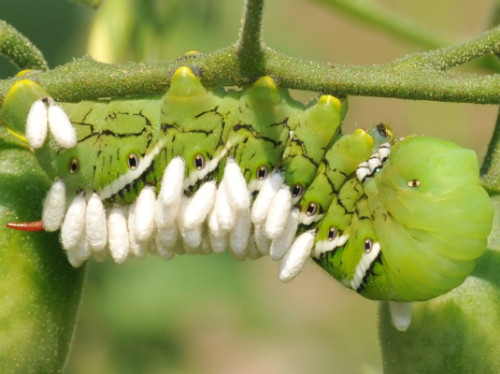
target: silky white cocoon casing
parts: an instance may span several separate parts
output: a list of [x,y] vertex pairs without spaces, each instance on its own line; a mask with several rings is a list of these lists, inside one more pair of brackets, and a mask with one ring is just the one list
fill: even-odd
[[133,255],[137,258],[141,258],[145,257],[148,252],[149,242],[140,242],[136,239],[135,232],[136,208],[136,204],[132,203],[128,208],[127,224],[129,237],[129,243],[130,245],[129,250],[129,254]]
[[247,210],[243,210],[238,213],[235,224],[229,235],[229,242],[231,251],[236,258],[240,259],[244,259],[250,233],[251,226],[250,217],[250,213],[248,209]]
[[145,186],[141,191],[135,203],[134,222],[133,220],[134,226],[130,230],[134,229],[135,238],[138,243],[146,242],[152,238],[153,232],[156,227],[155,224],[155,213],[156,197],[153,186]]
[[91,251],[87,241],[83,234],[78,243],[72,248],[68,250],[67,254],[68,260],[73,267],[78,267],[90,257]]
[[202,240],[202,230],[201,226],[197,226],[199,227],[195,227],[187,229],[183,229],[180,231],[184,242],[184,247],[185,253],[190,254],[194,254],[198,253],[198,248],[200,247]]
[[261,255],[265,255],[269,254],[271,242],[271,239],[268,238],[265,232],[265,229],[263,225],[254,225],[254,238],[258,251]]
[[228,159],[224,171],[224,175],[221,184],[224,184],[227,200],[233,209],[237,211],[248,209],[250,205],[250,194],[248,190],[246,181],[238,164],[232,159]]
[[85,231],[85,224],[86,202],[82,194],[78,194],[70,204],[62,224],[60,236],[63,248],[69,250],[74,248],[77,246]]
[[156,235],[156,239],[157,247],[160,243],[163,247],[169,248],[173,248],[176,244],[178,239],[179,230],[177,226],[178,225],[174,225],[170,228],[158,229]]
[[412,305],[410,302],[406,302],[388,301],[389,309],[393,326],[399,331],[406,331],[411,323],[412,317]]
[[217,253],[222,253],[227,249],[228,245],[228,232],[224,231],[215,234],[211,232],[210,231],[209,238],[210,244],[212,248],[212,252]]
[[279,275],[279,279],[284,282],[290,281],[298,275],[302,269],[306,261],[310,256],[311,251],[314,245],[315,235],[314,230],[310,230],[303,233],[296,238],[291,247],[282,260]]
[[277,238],[273,239],[270,247],[270,255],[273,260],[278,260],[282,258],[288,250],[292,244],[294,240],[298,226],[299,222],[299,213],[297,209],[293,209],[290,214],[285,227],[281,234]]
[[185,161],[180,157],[176,157],[170,161],[164,173],[160,190],[157,201],[156,218],[156,225],[160,228],[170,227],[175,224],[177,217],[183,192],[183,185],[185,169]]
[[236,213],[229,203],[227,199],[225,188],[225,184],[221,183],[217,191],[215,204],[215,208],[217,216],[217,220],[219,225],[221,229],[226,231],[230,231],[234,225]]
[[199,226],[204,222],[213,206],[217,190],[215,181],[211,181],[203,184],[188,202],[183,213],[183,217],[182,224],[183,228],[188,229],[188,230]]
[[50,131],[54,139],[61,147],[66,148],[71,148],[75,146],[77,141],[76,136],[76,132],[69,118],[62,108],[56,104],[53,100],[50,100],[48,108],[48,122]]
[[267,218],[265,224],[265,231],[267,235],[270,239],[275,239],[281,234],[285,227],[291,210],[291,193],[289,187],[285,186],[279,190],[273,199],[270,206]]
[[264,223],[267,217],[271,203],[276,195],[283,185],[284,181],[283,176],[279,173],[275,172],[270,175],[267,179],[263,181],[262,186],[257,196],[254,201],[252,206],[251,219],[254,224],[259,224]]
[[66,205],[66,190],[65,185],[63,181],[58,179],[52,185],[43,203],[42,218],[44,229],[47,231],[55,231],[59,229],[63,221],[65,215]]
[[123,263],[126,259],[129,253],[130,244],[129,241],[129,235],[127,227],[127,220],[125,216],[124,209],[119,206],[115,205],[110,210],[108,218],[108,233],[109,237],[108,244],[111,255],[116,263]]
[[97,252],[103,251],[107,243],[107,230],[106,213],[101,198],[94,192],[87,203],[85,223],[86,223],[86,235],[88,244],[91,250]]
[[48,127],[47,118],[47,107],[45,102],[40,99],[34,102],[31,106],[27,117],[25,134],[28,141],[31,146],[36,149],[42,147],[45,141],[47,134]]
[[216,209],[215,204],[208,216],[207,220],[209,232],[209,240],[212,247],[212,251],[215,253],[220,253],[224,252],[227,248],[228,238],[228,232],[222,229],[219,224],[217,217]]
[[[174,247],[165,243],[169,243],[170,239],[173,237],[171,233],[167,233],[167,240],[164,240],[165,231],[161,230],[158,230],[155,235],[155,239],[156,249],[159,256],[166,260],[170,260],[176,253]],[[177,240],[177,235],[178,231],[177,226],[173,226],[171,230],[175,230],[175,234],[174,245]]]

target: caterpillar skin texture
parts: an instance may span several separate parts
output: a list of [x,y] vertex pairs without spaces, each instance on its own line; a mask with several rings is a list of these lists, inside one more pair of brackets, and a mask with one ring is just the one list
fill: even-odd
[[[188,67],[180,67],[173,76],[166,95],[72,103],[55,103],[41,87],[28,80],[20,80],[9,91],[2,106],[1,119],[10,132],[31,145],[41,165],[55,181],[43,205],[42,219],[44,228],[50,231],[61,230],[61,240],[71,263],[77,267],[91,255],[101,260],[109,253],[117,263],[152,252],[170,260],[175,254],[220,253],[228,248],[237,259],[254,258],[266,255],[281,262],[280,279],[288,282],[298,274],[309,257],[345,285],[368,298],[401,301],[425,300],[442,294],[459,285],[472,270],[476,259],[483,253],[492,222],[493,210],[488,196],[479,183],[476,154],[450,142],[426,137],[409,137],[396,143],[388,126],[379,125],[369,132],[358,130],[351,134],[340,135],[340,124],[346,108],[337,98],[325,95],[305,106],[295,101],[269,77],[263,77],[242,91],[219,89],[207,90]],[[40,227],[35,223],[28,223],[26,230]]]

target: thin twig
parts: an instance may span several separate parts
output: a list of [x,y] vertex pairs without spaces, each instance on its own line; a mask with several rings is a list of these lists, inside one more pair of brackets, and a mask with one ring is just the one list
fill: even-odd
[[482,181],[484,187],[493,192],[500,193],[500,170],[498,170],[500,163],[500,106],[499,108],[495,128],[481,169]]
[[500,54],[500,26],[493,28],[470,40],[432,51],[418,54],[406,57],[395,62],[395,64],[406,64],[411,63],[416,68],[423,67],[435,70],[447,70],[467,63],[487,55]]

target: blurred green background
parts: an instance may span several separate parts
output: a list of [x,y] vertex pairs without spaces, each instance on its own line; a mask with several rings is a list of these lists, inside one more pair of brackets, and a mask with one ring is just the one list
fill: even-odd
[[[67,372],[71,374],[96,373],[204,373],[211,374],[240,373],[282,374],[323,373],[381,373],[381,359],[377,339],[377,303],[363,299],[331,279],[312,263],[308,263],[300,276],[289,284],[282,284],[277,277],[279,265],[266,258],[255,261],[239,262],[227,255],[179,256],[168,262],[151,256],[141,261],[130,260],[124,265],[91,262],[78,326]],[[243,0],[105,0],[104,6],[96,12],[77,4],[61,0],[5,0],[0,2],[0,16],[26,35],[42,50],[52,68],[90,52],[97,59],[117,62],[131,60],[173,59],[192,49],[208,52],[235,42],[240,25]],[[302,0],[267,0],[264,22],[264,37],[268,45],[289,54],[313,60],[366,65],[386,62],[422,48],[364,24],[319,2]],[[392,126],[398,136],[414,133],[444,137],[476,150],[480,157],[484,155],[496,116],[496,107],[465,104],[452,104],[352,97],[345,125],[347,133],[358,127],[367,128],[382,121]],[[494,0],[474,3],[466,0],[388,0],[380,2],[458,41],[476,35],[487,27]],[[15,69],[5,61],[0,61],[0,79],[15,74]]]

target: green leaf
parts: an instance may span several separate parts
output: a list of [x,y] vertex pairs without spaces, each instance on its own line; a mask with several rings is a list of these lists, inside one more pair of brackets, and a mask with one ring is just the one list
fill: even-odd
[[4,128],[0,127],[0,373],[58,373],[62,371],[66,361],[74,331],[85,273],[85,268],[74,269],[70,266],[63,251],[60,246],[57,233],[37,232],[32,233],[13,230],[5,227],[6,222],[38,220],[41,213],[41,204],[50,182],[38,165],[31,152],[17,145],[18,141],[12,139]]

